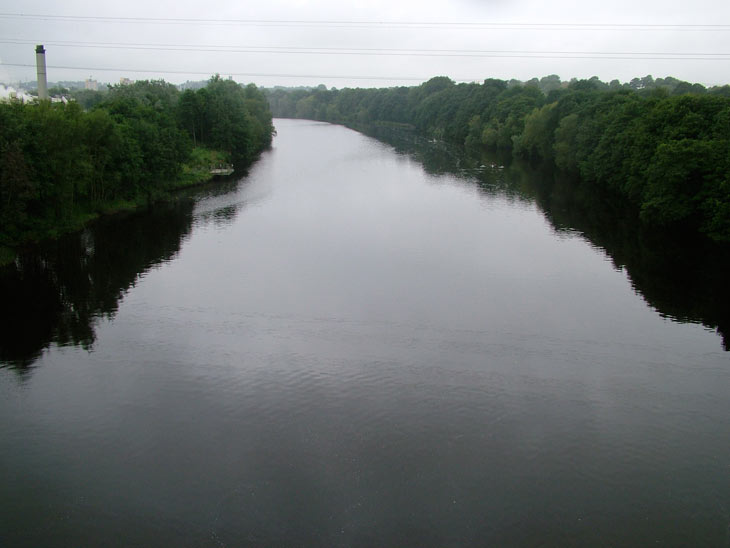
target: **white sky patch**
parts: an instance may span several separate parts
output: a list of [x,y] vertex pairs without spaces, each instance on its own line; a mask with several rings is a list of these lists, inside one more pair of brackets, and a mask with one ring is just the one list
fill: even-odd
[[[7,2],[0,10],[0,78],[7,82],[35,80],[35,44],[45,44],[49,81],[93,79],[115,83],[122,77],[137,79],[164,79],[173,83],[204,79],[215,73],[260,85],[311,85],[376,87],[414,84],[440,74],[457,80],[522,79],[557,74],[566,80],[574,77],[628,80],[650,74],[656,77],[670,76],[711,86],[730,82],[730,1],[698,0],[691,4],[653,0],[575,3],[564,0],[550,2],[493,0],[419,1],[410,0],[357,2],[298,0],[273,0],[262,4],[217,0],[200,4],[163,1],[153,3],[130,0],[123,3],[101,2],[26,0],[20,9]],[[29,17],[33,15],[72,16],[68,19]],[[100,20],[86,17],[134,18]],[[27,17],[11,17],[22,12]]]
[[0,56],[0,82],[6,82],[10,80],[10,76],[6,67],[2,65],[3,59],[2,61],[2,56]]

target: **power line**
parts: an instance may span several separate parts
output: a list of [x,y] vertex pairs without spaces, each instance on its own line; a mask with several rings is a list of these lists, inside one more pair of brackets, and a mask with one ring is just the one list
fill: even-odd
[[78,22],[101,23],[114,22],[121,23],[218,25],[263,26],[369,27],[392,28],[450,28],[484,30],[488,29],[519,30],[557,30],[561,31],[572,30],[590,31],[601,30],[654,30],[665,31],[669,30],[710,31],[730,31],[730,24],[713,23],[709,24],[638,23],[634,24],[620,23],[555,23],[529,22],[525,23],[509,22],[406,21],[348,20],[258,19],[219,19],[185,18],[126,17],[108,16],[89,16],[21,13],[0,13],[0,18],[11,18]]
[[0,39],[0,43],[21,44],[36,44],[42,42],[47,46],[89,48],[200,52],[246,53],[301,54],[328,55],[414,56],[445,57],[510,57],[525,56],[543,58],[576,58],[599,59],[628,59],[633,58],[654,60],[659,59],[686,60],[730,60],[730,53],[692,52],[638,52],[572,51],[497,50],[441,49],[363,48],[348,48],[281,46],[211,45],[131,43],[103,42],[53,41],[18,39]]

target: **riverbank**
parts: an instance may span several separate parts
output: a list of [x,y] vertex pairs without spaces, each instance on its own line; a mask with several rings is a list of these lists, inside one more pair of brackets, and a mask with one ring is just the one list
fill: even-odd
[[263,95],[254,85],[244,86],[215,76],[201,90],[181,92],[174,86],[161,81],[141,81],[130,85],[113,87],[105,95],[103,101],[87,112],[75,101],[68,104],[0,102],[0,246],[6,248],[0,255],[7,263],[13,248],[80,229],[100,216],[127,210],[169,198],[171,192],[206,182],[212,178],[211,166],[231,163],[239,167],[249,166],[270,143],[273,133],[270,111]]
[[152,195],[140,195],[133,199],[121,199],[95,204],[87,208],[81,208],[62,224],[48,225],[40,225],[20,234],[13,240],[5,240],[4,245],[0,245],[0,267],[13,262],[22,247],[57,238],[63,235],[79,231],[101,218],[133,211],[151,204],[176,199],[177,192],[212,182],[215,176],[210,167],[229,163],[229,156],[224,152],[203,147],[196,147],[191,152],[189,161],[183,164],[180,176],[175,180],[164,185]]
[[636,218],[645,226],[696,234],[717,242],[730,243],[730,157],[725,153],[730,145],[730,87],[683,86],[674,81],[648,82],[640,88],[605,83],[595,79],[569,82],[554,81],[518,83],[487,78],[483,83],[458,84],[445,77],[435,77],[419,86],[375,89],[275,89],[266,91],[274,116],[315,119],[358,128],[366,125],[413,128],[424,137],[480,150],[505,150],[517,157],[553,165],[564,177],[578,178],[590,187],[616,193],[634,208]]

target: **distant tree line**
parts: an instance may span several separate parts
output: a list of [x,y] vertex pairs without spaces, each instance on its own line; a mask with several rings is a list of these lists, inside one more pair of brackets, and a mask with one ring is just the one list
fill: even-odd
[[251,163],[259,152],[270,145],[273,132],[269,107],[263,93],[253,85],[245,86],[214,76],[203,89],[181,93],[174,85],[160,81],[142,81],[129,85],[114,86],[102,93],[84,93],[92,106],[86,111],[79,102],[25,104],[18,101],[0,103],[0,245],[14,245],[23,240],[43,237],[78,226],[90,217],[121,204],[135,204],[158,199],[182,182],[191,159],[207,156],[193,153],[194,146],[220,151],[212,157],[224,157],[240,167]]
[[700,232],[716,241],[730,241],[730,86],[710,88],[673,79],[636,78],[627,84],[601,82],[596,78],[563,82],[553,75],[525,82],[488,79],[481,83],[455,83],[447,77],[435,77],[419,86],[378,89],[275,88],[266,91],[274,116],[322,120],[362,128],[375,124],[413,128],[431,138],[476,147],[511,150],[514,155],[552,163],[566,174],[578,177],[584,183],[612,191],[634,204],[641,220],[652,225]]

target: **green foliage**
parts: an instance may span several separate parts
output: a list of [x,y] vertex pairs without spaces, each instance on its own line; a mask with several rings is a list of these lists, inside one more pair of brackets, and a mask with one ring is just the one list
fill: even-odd
[[70,91],[69,89],[59,85],[57,85],[48,89],[48,93],[50,97],[69,95]]
[[137,81],[131,84],[110,86],[108,93],[109,100],[113,101],[118,99],[125,98],[137,100],[146,107],[150,107],[159,112],[163,111],[168,112],[172,112],[178,100],[180,93],[177,87],[162,80],[156,80],[148,81]]
[[104,93],[94,92],[93,108],[85,112],[80,102],[27,104],[18,102],[0,103],[0,245],[14,245],[23,240],[40,238],[77,227],[100,212],[164,197],[170,188],[208,178],[209,174],[194,167],[200,156],[191,156],[194,143],[203,144],[220,151],[207,153],[207,158],[230,158],[240,166],[250,163],[262,149],[270,144],[273,130],[269,108],[262,93],[253,85],[244,87],[216,76],[210,80],[206,88],[181,94],[175,86],[161,81],[141,81],[130,85],[114,86]]
[[201,145],[222,150],[231,157],[234,164],[245,165],[251,162],[259,152],[270,145],[273,134],[271,115],[266,97],[252,84],[244,87],[231,80],[225,80],[216,75],[209,80],[207,86],[196,91],[188,90],[182,94],[177,113],[179,123],[196,145]]
[[561,119],[554,133],[554,141],[553,145],[554,159],[556,166],[560,169],[568,173],[576,173],[578,169],[577,161],[575,152],[577,135],[579,130],[579,118],[578,114],[574,113],[566,116]]
[[211,167],[230,163],[230,157],[221,151],[210,149],[201,146],[193,148],[189,159],[183,167],[183,171],[182,175],[178,180],[180,187],[188,186],[210,180],[213,176],[211,173]]
[[641,209],[642,219],[661,225],[666,225],[689,218],[696,211],[695,201],[705,178],[709,175],[705,160],[711,153],[708,142],[684,139],[660,144],[646,170],[647,179]]
[[606,84],[595,77],[563,83],[556,74],[525,82],[488,79],[481,84],[457,84],[443,76],[410,88],[328,90],[324,88],[274,89],[266,92],[276,116],[308,118],[360,127],[398,123],[414,127],[428,137],[474,147],[504,149],[534,160],[553,162],[558,169],[625,198],[645,223],[661,226],[679,226],[700,231],[717,240],[730,240],[730,86],[706,89],[671,77],[655,79],[650,75],[622,84],[616,80]]
[[88,110],[103,102],[107,95],[107,91],[100,91],[81,89],[71,91],[71,97],[86,110]]
[[553,141],[552,137],[557,125],[556,107],[556,103],[545,105],[539,109],[535,108],[532,112],[525,117],[524,129],[519,142],[520,144],[516,152],[531,158],[539,158],[548,159],[552,158]]

